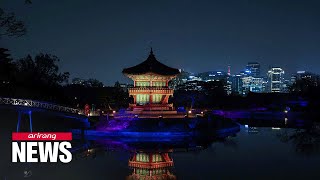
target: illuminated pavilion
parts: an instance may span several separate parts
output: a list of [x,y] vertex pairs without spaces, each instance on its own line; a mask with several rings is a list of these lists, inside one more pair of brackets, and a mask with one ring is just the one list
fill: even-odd
[[173,89],[168,88],[168,82],[179,74],[180,72],[178,69],[172,68],[165,65],[158,61],[155,56],[151,48],[150,54],[146,60],[139,64],[135,66],[128,68],[123,69],[122,73],[134,81],[134,87],[129,89],[129,96],[132,96],[134,100],[133,104],[129,104],[129,108],[132,110],[138,109],[142,110],[155,111],[164,111],[173,110],[173,104],[169,104],[168,101],[170,96],[173,96]]
[[126,180],[142,180],[140,179],[147,180],[176,180],[176,175],[172,174],[171,169],[174,165],[173,160],[169,155],[167,152],[161,152],[157,153],[151,152],[150,153],[141,151],[143,152],[135,152],[131,158],[129,160],[129,167],[134,170],[133,171],[131,175],[127,176]]

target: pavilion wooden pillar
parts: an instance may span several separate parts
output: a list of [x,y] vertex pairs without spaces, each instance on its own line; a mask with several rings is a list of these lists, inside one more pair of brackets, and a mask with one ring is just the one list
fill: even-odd
[[137,95],[133,95],[134,100],[134,104],[136,104],[137,100]]
[[151,158],[153,158],[153,154],[151,153],[149,153],[149,161],[151,164],[153,159]]
[[153,96],[150,92],[149,97],[149,105],[151,105],[153,101]]

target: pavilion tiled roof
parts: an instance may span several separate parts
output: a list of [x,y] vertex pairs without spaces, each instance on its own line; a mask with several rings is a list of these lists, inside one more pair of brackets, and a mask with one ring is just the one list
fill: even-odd
[[153,53],[152,48],[147,59],[141,63],[135,66],[123,69],[122,73],[126,74],[135,75],[139,75],[149,73],[154,73],[160,75],[176,75],[180,73],[180,72],[178,69],[172,68],[163,64],[156,59],[154,54]]

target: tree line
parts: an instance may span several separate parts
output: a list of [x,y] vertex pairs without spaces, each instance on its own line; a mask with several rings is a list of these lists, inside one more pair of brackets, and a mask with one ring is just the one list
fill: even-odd
[[[110,108],[108,107],[117,108],[124,107],[127,103],[128,95],[124,89],[120,88],[119,83],[116,83],[114,87],[104,87],[103,83],[95,79],[82,80],[81,83],[69,83],[70,72],[61,72],[57,63],[61,60],[57,56],[49,54],[40,53],[34,56],[28,55],[25,57],[15,60],[11,56],[8,49],[0,48],[0,96],[5,97],[11,97],[29,99],[48,101],[66,105],[80,108],[87,104],[96,106],[98,108]],[[76,82],[80,80],[79,78],[74,78],[71,82]]]

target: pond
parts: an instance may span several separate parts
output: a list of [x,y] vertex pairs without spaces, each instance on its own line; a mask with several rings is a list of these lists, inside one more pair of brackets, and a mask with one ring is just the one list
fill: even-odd
[[222,137],[214,137],[205,140],[187,141],[176,141],[172,140],[164,142],[150,141],[134,141],[126,139],[107,139],[87,138],[84,140],[74,140],[72,143],[74,148],[73,159],[70,164],[54,163],[11,163],[11,143],[1,143],[3,147],[1,151],[2,156],[0,174],[2,179],[37,179],[41,180],[58,179],[75,179],[80,180],[95,179],[99,180],[126,179],[143,179],[151,176],[163,179],[280,179],[320,179],[319,169],[320,165],[320,131],[319,126],[315,125],[307,129],[299,129],[292,127],[292,122],[290,128],[281,127],[276,124],[261,125],[257,124],[253,125],[243,123],[239,132],[233,132]]

